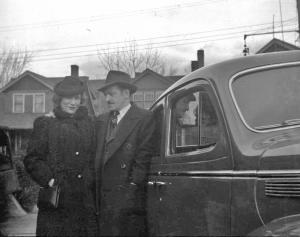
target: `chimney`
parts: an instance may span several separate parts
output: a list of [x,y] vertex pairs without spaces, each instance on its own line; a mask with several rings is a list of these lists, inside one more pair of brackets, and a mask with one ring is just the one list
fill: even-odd
[[191,71],[194,71],[199,68],[199,62],[197,61],[191,61]]
[[197,61],[191,61],[191,71],[195,71],[195,70],[200,68],[204,66],[204,51],[205,50],[201,49],[197,51]]
[[71,76],[74,77],[79,77],[79,69],[78,65],[71,65]]

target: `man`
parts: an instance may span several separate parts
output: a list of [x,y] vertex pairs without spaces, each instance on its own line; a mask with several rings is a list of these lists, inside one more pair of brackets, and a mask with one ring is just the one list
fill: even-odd
[[188,119],[187,118],[186,112],[189,111],[189,105],[191,101],[196,101],[196,99],[194,95],[190,93],[184,96],[179,99],[178,100],[175,104],[175,116],[177,120],[178,121],[176,122],[181,124],[185,122],[183,121]]
[[146,224],[145,196],[147,177],[147,173],[149,168],[151,156],[154,149],[152,140],[155,127],[152,112],[139,108],[130,102],[131,95],[137,90],[136,86],[130,83],[130,76],[124,72],[116,71],[110,71],[107,76],[105,84],[100,90],[104,93],[108,106],[109,112],[98,117],[96,121],[97,139],[96,166],[96,183],[97,195],[96,199],[100,207],[100,236],[120,235],[137,236],[146,234]]
[[[190,111],[190,113],[188,113],[190,109],[190,102],[195,101],[197,101],[196,100],[195,96],[191,93],[183,96],[178,99],[175,104],[174,109],[176,133],[176,147],[179,146],[190,145],[195,144],[197,137],[195,137],[194,131],[196,131],[196,116],[193,111]],[[193,136],[191,135],[193,132]]]

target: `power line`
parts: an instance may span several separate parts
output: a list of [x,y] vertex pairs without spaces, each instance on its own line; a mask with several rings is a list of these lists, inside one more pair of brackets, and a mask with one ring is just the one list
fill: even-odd
[[[137,45],[138,47],[143,46],[147,46],[156,47],[156,45],[172,43],[177,42],[182,42],[182,41],[186,42],[197,39],[206,39],[223,36],[235,34],[238,34],[245,33],[245,31],[237,31],[239,32],[234,32],[223,34],[219,34],[209,35],[198,37],[194,37],[182,39],[178,39],[163,41],[148,43],[139,44]],[[86,53],[95,51],[95,49],[89,49],[91,50],[78,51],[68,52],[51,54],[43,55],[38,55],[34,57],[47,57],[64,55],[73,54]],[[124,45],[122,46],[118,46],[105,48],[97,49],[99,51],[105,51],[109,52],[111,50],[115,50],[120,51],[120,48],[127,48],[126,44],[124,47]],[[249,29],[248,32],[250,31]],[[133,42],[135,41],[130,41]]]
[[14,31],[32,29],[37,28],[52,27],[79,23],[84,22],[88,22],[99,21],[111,18],[117,18],[128,17],[136,15],[151,14],[156,14],[162,11],[169,11],[176,10],[180,8],[187,8],[200,6],[209,4],[213,4],[226,0],[203,0],[200,2],[195,2],[183,4],[182,3],[178,4],[155,8],[143,9],[131,11],[120,12],[89,17],[77,18],[62,20],[52,21],[37,23],[26,24],[6,26],[0,26],[0,32]]
[[[76,58],[94,56],[98,56],[106,53],[101,53],[97,52],[97,53],[88,54],[80,55],[68,56],[64,57],[46,58],[38,59],[34,60],[34,59],[31,61],[35,62],[44,61],[59,60],[71,58]],[[190,42],[186,42],[174,44],[169,44],[153,47],[155,49],[161,48],[172,47],[183,45],[187,45],[205,42],[208,42],[208,40],[196,40],[198,41]],[[216,41],[224,40],[234,38],[238,38],[240,37],[240,33],[239,32],[232,36],[220,38],[217,38],[209,40],[213,42]],[[114,54],[119,53],[129,52],[129,50],[122,50],[120,51],[110,52],[110,54]],[[140,48],[137,50],[147,50],[148,48],[146,47],[144,48]],[[236,35],[237,34],[239,35]]]
[[[145,38],[135,40],[117,41],[113,42],[109,42],[93,44],[81,45],[65,47],[55,48],[46,49],[34,50],[24,51],[21,53],[34,53],[32,54],[45,52],[56,51],[73,49],[86,48],[95,47],[107,45],[116,45],[130,43],[134,41],[134,42],[138,42],[149,41],[168,38],[183,37],[195,35],[202,34],[217,32],[224,31],[235,30],[243,28],[257,27],[259,26],[270,25],[271,23],[267,22],[269,23],[263,23],[252,25],[245,25],[236,27],[222,28],[217,29],[213,30],[203,31],[197,32],[193,32],[178,34],[159,36],[155,37]],[[296,18],[296,17],[284,21],[284,23],[287,23],[291,24]],[[268,29],[271,27],[267,27],[262,29],[257,29],[259,30],[263,30]],[[279,22],[274,22],[277,23],[281,23]]]
[[[44,59],[32,60],[32,62],[41,61],[59,60],[64,59],[72,58],[87,57],[92,56],[96,56],[102,53],[97,52],[97,53],[81,55],[72,56],[62,57]],[[184,43],[174,44],[159,46],[158,46],[154,48],[158,48],[173,47],[183,45],[194,44],[204,42],[208,42],[206,41],[196,41],[194,42]],[[236,38],[240,37],[240,35],[238,36],[233,36],[217,39],[212,40],[214,41],[224,40],[227,39]],[[124,51],[113,52],[109,53],[112,54],[125,52],[129,52],[129,50],[122,50]],[[138,50],[147,50],[147,48],[142,48]]]

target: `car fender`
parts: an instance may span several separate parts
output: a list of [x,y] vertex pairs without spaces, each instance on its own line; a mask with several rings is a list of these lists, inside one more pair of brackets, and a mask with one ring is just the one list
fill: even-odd
[[248,234],[248,236],[300,236],[300,214],[296,214],[298,215],[293,215],[280,218],[272,220],[272,221],[257,229]]

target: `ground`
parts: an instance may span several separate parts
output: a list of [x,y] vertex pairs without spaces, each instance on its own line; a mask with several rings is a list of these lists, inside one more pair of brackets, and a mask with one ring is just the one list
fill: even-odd
[[9,196],[8,214],[6,220],[2,223],[0,223],[0,229],[1,231],[0,236],[2,235],[1,234],[5,236],[35,236],[36,225],[37,213],[37,209],[34,209],[33,212],[29,213],[23,210],[21,206],[20,206],[12,195]]

